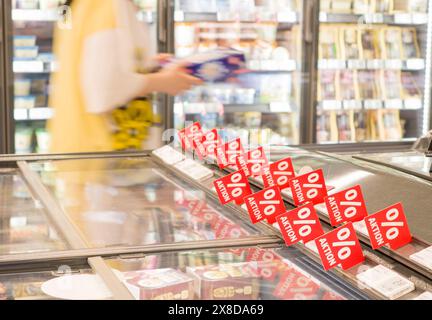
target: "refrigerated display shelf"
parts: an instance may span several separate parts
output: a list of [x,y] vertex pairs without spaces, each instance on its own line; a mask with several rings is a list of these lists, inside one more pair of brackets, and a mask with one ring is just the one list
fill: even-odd
[[19,61],[15,60],[17,61],[13,61],[13,72],[16,73],[49,73],[54,72],[58,69],[55,62],[49,62],[34,60],[27,60]]
[[360,110],[391,109],[412,110],[416,111],[422,109],[423,105],[422,100],[418,99],[403,100],[401,99],[395,99],[391,100],[345,100],[341,101],[335,100],[325,100],[318,102],[318,111],[341,110]]
[[41,108],[25,109],[15,108],[14,111],[14,119],[17,121],[34,121],[47,120],[51,119],[55,111],[51,108]]
[[282,12],[267,14],[253,14],[249,13],[227,12],[192,12],[176,11],[174,14],[174,18],[175,22],[225,22],[229,21],[236,22],[254,22],[258,21],[263,22],[269,22],[286,23],[293,24],[299,22],[298,13],[293,11]]
[[328,59],[322,59],[318,61],[318,69],[323,70],[343,70],[347,69],[366,70],[373,70],[388,69],[392,70],[413,71],[419,71],[425,69],[425,59],[413,59],[401,60],[395,59],[383,60],[379,59],[373,60],[350,60]]
[[334,13],[320,12],[319,17],[319,21],[322,23],[346,23],[369,24],[384,24],[407,25],[423,25],[428,23],[428,15],[424,13],[400,13],[388,14],[378,13],[360,14],[338,13]]
[[46,22],[53,21],[51,22],[56,21],[59,19],[59,11],[56,9],[43,10],[39,9],[13,9],[12,12],[12,20],[15,21],[42,21]]
[[212,113],[218,113],[222,112],[226,113],[245,112],[251,112],[274,113],[279,113],[283,112],[288,113],[292,112],[296,108],[293,103],[286,102],[263,104],[235,104],[207,103],[177,103],[174,108],[175,113],[191,114]]

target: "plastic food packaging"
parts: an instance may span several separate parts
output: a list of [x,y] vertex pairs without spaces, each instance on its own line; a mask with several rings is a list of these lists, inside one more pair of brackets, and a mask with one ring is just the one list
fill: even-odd
[[189,63],[188,69],[191,74],[207,82],[225,82],[231,78],[235,78],[238,71],[245,68],[246,63],[244,53],[235,50],[223,49],[217,49],[217,50],[196,54],[180,60],[178,62],[185,62]]

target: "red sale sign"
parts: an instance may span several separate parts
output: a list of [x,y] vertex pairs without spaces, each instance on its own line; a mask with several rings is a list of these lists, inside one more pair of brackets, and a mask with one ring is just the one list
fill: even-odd
[[244,198],[252,193],[248,180],[243,170],[241,170],[236,172],[222,178],[218,179],[213,182],[219,198],[222,204],[226,204],[233,201],[237,204],[240,205],[244,203]]
[[325,202],[331,223],[334,227],[345,222],[355,222],[363,220],[368,214],[361,188],[358,184],[357,186],[347,189],[330,196],[325,197]]
[[272,250],[270,250],[251,248],[253,249],[249,249],[249,252],[246,258],[246,261],[251,262],[257,262],[257,266],[258,274],[263,278],[270,281],[274,280],[277,274],[279,274],[281,269],[285,267],[285,263],[282,262],[282,258]]
[[268,223],[273,224],[277,216],[286,211],[280,191],[278,187],[271,187],[244,198],[251,220],[254,224],[266,219],[267,219]]
[[261,176],[263,173],[263,168],[268,167],[268,160],[265,154],[263,147],[258,148],[250,151],[244,154],[240,154],[236,159],[237,167],[244,170],[247,176],[253,176],[251,177]]
[[267,187],[271,186],[276,185],[282,190],[289,188],[289,180],[295,177],[295,173],[291,158],[286,158],[279,161],[273,163],[269,166],[268,170],[264,170],[262,177],[264,182],[264,186]]
[[371,244],[373,249],[377,249],[387,244],[394,250],[399,248],[411,242],[412,238],[404,212],[402,203],[398,203],[396,204],[369,216],[365,220],[366,225],[370,238]]
[[273,293],[274,296],[285,300],[302,300],[313,299],[318,293],[320,289],[320,285],[315,282],[311,279],[305,275],[294,269],[286,270],[283,275],[282,273],[281,279],[275,289]]
[[315,240],[315,242],[325,270],[328,270],[337,266],[340,265],[344,271],[364,261],[364,257],[361,246],[354,230],[352,222],[347,224],[327,233]]
[[292,191],[294,202],[296,206],[304,204],[308,202],[312,202],[313,204],[317,204],[322,203],[327,195],[327,188],[325,184],[324,176],[323,171],[320,169],[297,177],[289,180],[289,185]]
[[236,158],[240,155],[244,153],[244,151],[240,138],[238,138],[234,140],[229,142],[224,145],[217,147],[216,152],[217,161],[220,168],[223,169],[227,167],[228,166],[235,166],[236,164]]
[[200,146],[197,146],[196,151],[198,155],[199,158],[202,159],[208,156],[215,156],[217,147],[222,145],[222,141],[219,134],[217,129],[214,129],[204,134],[201,141]]
[[324,234],[322,227],[315,209],[312,203],[307,204],[278,216],[277,221],[286,244],[288,246],[292,245],[301,241],[304,243],[311,241]]
[[192,148],[191,142],[186,138],[186,132],[185,134],[186,129],[185,129],[178,131],[178,136],[181,143],[181,146],[183,150],[191,150]]

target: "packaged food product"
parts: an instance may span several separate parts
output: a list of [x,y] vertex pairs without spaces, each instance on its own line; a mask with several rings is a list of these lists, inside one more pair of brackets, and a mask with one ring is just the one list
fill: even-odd
[[337,71],[331,70],[320,70],[319,74],[318,101],[326,100],[338,100],[338,75]]
[[401,99],[402,97],[401,72],[397,70],[381,70],[381,81],[382,95],[383,99],[387,100],[396,99]]
[[217,49],[217,50],[196,54],[184,59],[180,60],[182,62],[186,62],[190,65],[187,67],[191,74],[208,82],[224,82],[236,76],[236,72],[242,69],[245,69],[246,63],[244,54],[238,51],[225,49]]
[[427,0],[393,0],[392,11],[393,12],[403,12],[405,13],[410,12],[425,13],[427,12],[427,8],[428,2]]
[[402,93],[403,99],[421,99],[422,95],[420,90],[415,79],[411,73],[409,72],[403,72],[401,73]]
[[31,80],[29,79],[15,79],[14,84],[14,95],[17,96],[26,96],[30,94],[31,90]]
[[337,116],[338,138],[339,142],[344,142],[355,141],[354,117],[353,110],[340,110],[337,114]]
[[379,139],[382,141],[386,141],[391,140],[389,141],[400,140],[402,137],[402,126],[400,120],[400,111],[398,110],[379,109],[377,112],[377,119],[379,135]]
[[255,300],[258,298],[259,290],[259,278],[257,274],[253,272],[248,263],[232,263],[228,264],[222,264],[213,266],[191,267],[187,267],[187,273],[195,278],[195,288],[196,294],[200,299],[207,300]]
[[371,7],[369,1],[371,0],[354,0],[353,3],[353,13],[358,14],[363,14],[368,13],[371,11]]
[[20,60],[30,60],[35,59],[38,57],[39,47],[37,46],[23,46],[21,47],[14,47],[14,58]]
[[403,54],[403,58],[406,59],[420,58],[420,50],[417,38],[417,32],[415,28],[402,28],[402,42]]
[[367,134],[367,119],[365,111],[361,110],[359,111],[354,111],[354,116],[353,114],[354,119],[355,137],[355,141],[358,142],[362,142],[366,140]]
[[193,279],[188,275],[173,269],[168,268],[166,269],[144,270],[128,272],[124,272],[122,276],[123,282],[137,300],[191,300],[194,298]]
[[48,131],[44,129],[37,129],[36,132],[36,137],[38,153],[48,153],[50,149],[51,136],[50,135]]
[[376,71],[366,70],[359,70],[357,73],[357,81],[359,89],[359,92],[360,98],[365,100],[370,99],[377,99],[378,97],[379,89],[378,85],[379,83],[379,79],[376,75]]
[[374,0],[374,12],[379,13],[388,13],[391,11],[393,3],[393,0]]
[[340,59],[339,36],[338,28],[333,26],[320,26],[319,49],[319,59]]
[[351,13],[352,11],[352,0],[332,0],[331,4],[332,12],[335,13]]
[[355,100],[359,99],[359,89],[357,81],[357,75],[355,70],[343,70],[339,72],[339,77],[340,99],[343,100]]
[[377,30],[372,28],[361,28],[360,31],[361,54],[361,59],[367,60],[378,59],[380,58],[379,44]]
[[402,31],[400,27],[386,27],[381,29],[381,41],[382,59],[403,59],[402,44]]
[[15,35],[13,39],[14,47],[34,47],[36,44],[36,40],[37,40],[36,36],[30,35]]
[[353,59],[360,59],[360,50],[361,46],[360,41],[360,29],[353,27],[346,28],[342,28],[340,32],[341,40],[341,55],[342,59],[348,60]]

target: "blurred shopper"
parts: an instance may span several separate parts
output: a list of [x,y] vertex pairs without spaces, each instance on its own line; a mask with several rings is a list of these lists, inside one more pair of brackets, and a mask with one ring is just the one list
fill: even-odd
[[146,131],[152,121],[152,108],[149,96],[154,92],[158,92],[176,95],[196,85],[200,84],[200,80],[187,74],[182,65],[175,65],[155,73],[150,73],[158,59],[166,59],[168,55],[161,55],[152,59],[149,55],[150,42],[147,27],[136,18],[138,9],[131,0],[70,0],[65,3],[70,6],[71,19],[69,28],[58,28],[55,33],[54,51],[59,63],[59,71],[53,75],[50,103],[55,113],[48,126],[52,136],[51,151],[56,153],[105,151],[133,149],[139,149],[146,138]]

